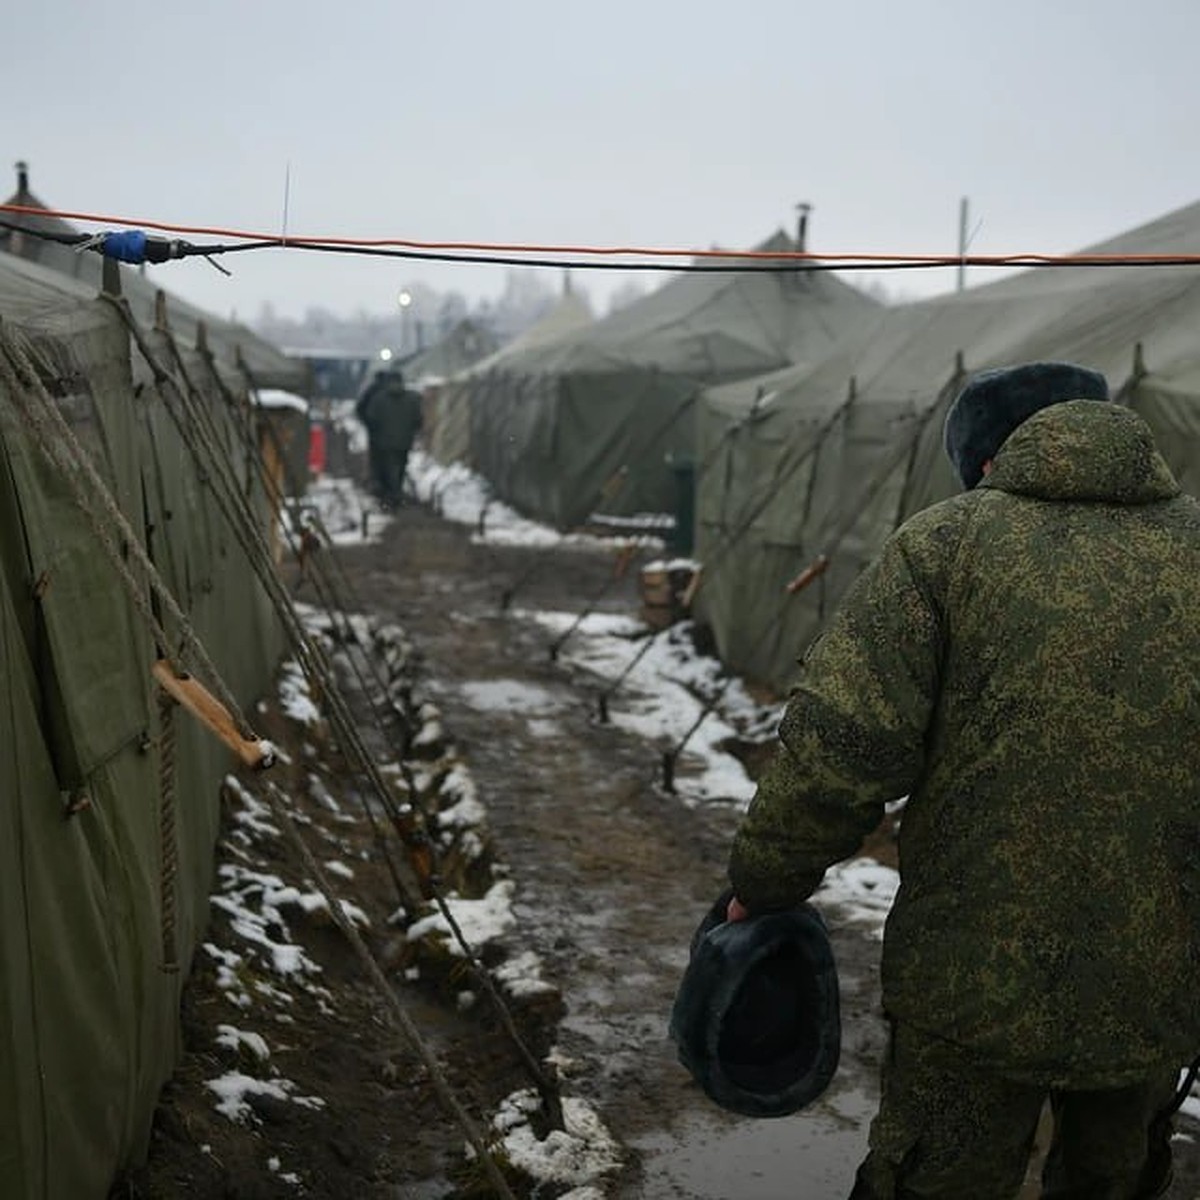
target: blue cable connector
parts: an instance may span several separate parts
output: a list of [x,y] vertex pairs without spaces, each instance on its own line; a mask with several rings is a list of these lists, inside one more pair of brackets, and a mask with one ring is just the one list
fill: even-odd
[[103,233],[100,239],[99,251],[106,257],[130,264],[159,263],[183,257],[187,243],[150,236],[140,230]]

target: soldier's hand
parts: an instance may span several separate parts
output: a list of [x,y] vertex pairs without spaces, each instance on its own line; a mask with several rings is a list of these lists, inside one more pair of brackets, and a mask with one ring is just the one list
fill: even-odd
[[726,918],[727,922],[737,922],[745,919],[749,917],[749,911],[735,895],[729,901],[726,912]]

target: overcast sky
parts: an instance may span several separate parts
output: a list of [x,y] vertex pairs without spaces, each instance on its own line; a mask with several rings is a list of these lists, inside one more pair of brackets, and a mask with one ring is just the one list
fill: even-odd
[[[605,0],[421,0],[208,0],[203,4],[127,0],[113,8],[72,0],[9,5],[0,48],[0,138],[10,163],[28,161],[34,194],[55,209],[279,234],[294,235],[749,248],[780,227],[794,231],[797,201],[812,203],[808,248],[828,252],[955,253],[961,197],[969,197],[972,252],[1068,252],[1200,199],[1200,0],[739,0]],[[501,292],[505,269],[261,250],[227,258],[231,279],[199,260],[157,269],[162,285],[216,313],[254,320],[266,302],[288,317],[318,306],[343,314],[392,310],[404,284],[420,279],[478,300]],[[955,272],[896,273],[887,282],[912,295],[952,289]],[[621,279],[609,271],[575,277],[601,308]],[[968,282],[996,277],[980,267]]]

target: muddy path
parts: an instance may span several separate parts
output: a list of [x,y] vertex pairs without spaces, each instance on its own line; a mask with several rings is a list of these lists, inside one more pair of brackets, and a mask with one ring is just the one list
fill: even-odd
[[542,957],[566,1004],[558,1042],[566,1085],[592,1101],[629,1156],[614,1196],[727,1197],[838,1196],[846,1192],[863,1148],[883,1030],[876,1009],[878,943],[858,929],[839,930],[831,913],[843,993],[844,1048],[838,1079],[820,1104],[792,1118],[764,1123],[724,1113],[707,1100],[678,1064],[666,1031],[670,1007],[695,924],[722,886],[725,857],[738,812],[733,802],[690,803],[683,778],[676,796],[662,791],[657,747],[597,720],[596,695],[604,683],[550,659],[551,635],[528,615],[533,611],[577,612],[607,588],[596,609],[630,614],[638,608],[636,570],[612,587],[613,553],[575,548],[530,549],[474,543],[469,530],[414,507],[403,510],[375,544],[341,550],[338,556],[356,604],[408,629],[422,654],[421,679],[472,769],[500,857],[518,883],[514,904],[524,940]]

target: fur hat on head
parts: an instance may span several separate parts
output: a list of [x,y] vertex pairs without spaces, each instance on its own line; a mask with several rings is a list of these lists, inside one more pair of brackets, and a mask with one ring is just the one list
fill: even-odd
[[984,463],[995,456],[1006,439],[1021,423],[1038,411],[1053,404],[1078,399],[1109,400],[1108,384],[1103,375],[1091,369],[1065,362],[1035,362],[1017,366],[984,371],[972,377],[951,405],[944,425],[944,448],[965,489],[972,489],[982,478]]

